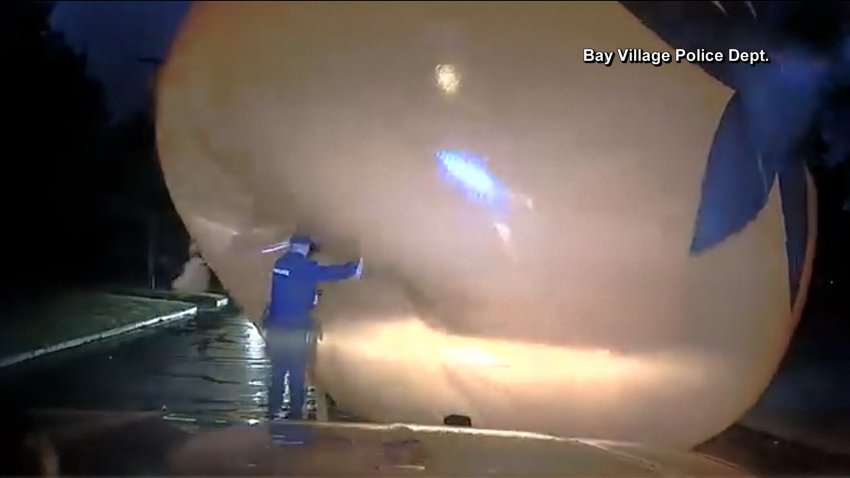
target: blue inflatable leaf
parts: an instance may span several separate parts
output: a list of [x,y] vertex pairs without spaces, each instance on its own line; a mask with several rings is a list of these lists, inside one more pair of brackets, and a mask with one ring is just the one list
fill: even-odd
[[736,93],[728,103],[719,123],[710,152],[701,188],[701,197],[691,249],[692,254],[697,254],[710,248],[742,229],[753,220],[765,205],[776,175],[775,166],[756,153],[750,142],[739,95]]

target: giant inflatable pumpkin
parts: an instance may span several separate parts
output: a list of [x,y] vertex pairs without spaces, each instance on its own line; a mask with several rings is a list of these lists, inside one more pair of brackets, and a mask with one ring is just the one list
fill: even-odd
[[727,160],[732,143],[718,146],[721,120],[732,92],[694,65],[585,64],[582,50],[671,49],[618,3],[270,3],[196,3],[182,28],[159,77],[157,127],[160,158],[173,201],[208,262],[252,320],[258,321],[267,299],[273,256],[259,251],[297,230],[317,237],[328,261],[364,257],[368,272],[362,280],[329,286],[315,316],[324,329],[317,360],[317,378],[344,408],[367,419],[439,424],[447,414],[467,414],[478,427],[691,446],[723,430],[752,406],[772,378],[798,320],[812,255],[812,187],[803,176],[796,194],[784,194],[776,181],[765,181],[766,204],[744,228],[695,252],[695,231],[712,161]]

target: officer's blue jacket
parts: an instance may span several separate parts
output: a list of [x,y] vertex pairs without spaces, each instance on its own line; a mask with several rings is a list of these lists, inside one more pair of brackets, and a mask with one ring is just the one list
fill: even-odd
[[340,265],[322,265],[311,259],[297,252],[290,251],[278,258],[274,265],[272,282],[271,299],[269,306],[267,321],[267,325],[304,326],[309,326],[309,315],[315,304],[316,293],[319,282],[338,281],[348,279],[356,275],[359,263],[355,261]]

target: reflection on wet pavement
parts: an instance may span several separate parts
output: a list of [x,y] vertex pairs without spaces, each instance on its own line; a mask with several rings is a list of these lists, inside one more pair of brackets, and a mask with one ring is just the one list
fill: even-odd
[[71,352],[59,354],[3,373],[0,377],[5,388],[33,408],[63,408],[111,410],[166,410],[168,420],[196,424],[235,422],[250,423],[262,418],[267,398],[265,385],[268,363],[264,355],[263,340],[254,326],[232,309],[224,312],[203,314],[182,324]]

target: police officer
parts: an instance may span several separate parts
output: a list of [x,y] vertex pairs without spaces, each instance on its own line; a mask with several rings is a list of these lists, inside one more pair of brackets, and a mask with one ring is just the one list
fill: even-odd
[[290,238],[287,250],[274,264],[272,277],[271,298],[264,323],[267,353],[272,364],[272,379],[269,392],[268,418],[272,420],[282,417],[284,386],[288,374],[289,396],[289,411],[285,418],[296,420],[301,419],[306,393],[306,377],[314,341],[313,324],[310,314],[316,303],[319,282],[336,281],[360,277],[363,269],[363,259],[339,265],[321,265],[309,257],[314,244],[308,236],[295,235]]

